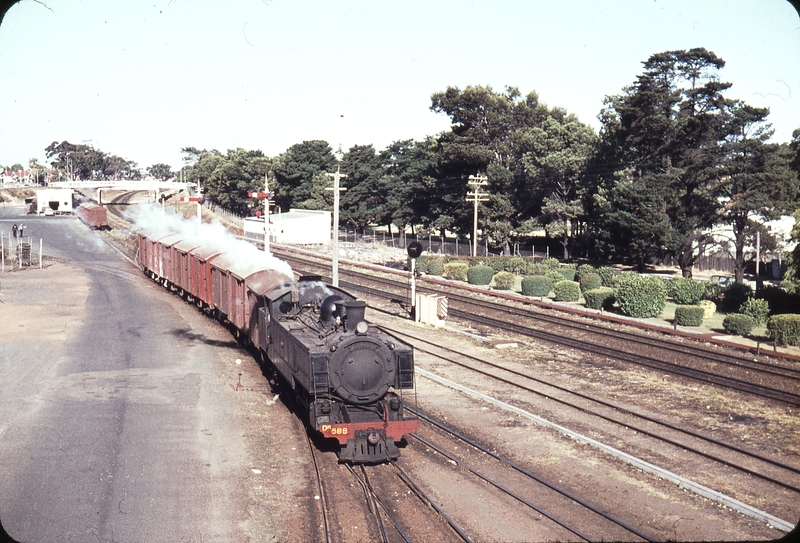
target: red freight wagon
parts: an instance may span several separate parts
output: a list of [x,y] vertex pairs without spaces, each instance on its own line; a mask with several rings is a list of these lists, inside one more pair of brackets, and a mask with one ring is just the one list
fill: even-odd
[[189,291],[199,307],[210,307],[214,304],[212,298],[211,262],[223,252],[216,247],[206,246],[201,246],[189,251],[189,263],[190,285]]
[[[269,271],[266,273],[260,273],[254,274],[247,278],[246,283],[246,293],[247,297],[244,307],[245,311],[244,320],[247,324],[245,330],[249,330],[251,340],[254,345],[262,345],[267,343],[262,341],[261,335],[262,331],[259,326],[256,308],[259,307],[259,299],[263,300],[266,293],[288,282],[293,281],[299,278],[297,274],[293,277],[289,277],[277,271]],[[260,305],[264,305],[263,301]]]
[[155,260],[153,269],[163,281],[161,281],[166,287],[170,284],[174,284],[174,277],[172,277],[172,246],[183,239],[183,236],[176,234],[171,234],[157,239],[155,246],[154,257]]
[[76,214],[82,222],[86,224],[92,229],[109,229],[107,217],[107,212],[106,208],[100,205],[92,203],[82,203],[76,210]]
[[190,285],[190,271],[189,260],[190,262],[189,252],[200,245],[199,241],[182,240],[173,245],[172,264],[172,274],[175,286],[178,290],[179,295],[184,296],[187,292],[191,292]]

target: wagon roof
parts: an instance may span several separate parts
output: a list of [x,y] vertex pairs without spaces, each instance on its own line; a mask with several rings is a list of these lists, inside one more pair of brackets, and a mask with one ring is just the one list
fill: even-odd
[[87,209],[103,208],[103,206],[94,203],[88,202],[83,202],[85,203],[81,203],[79,207],[81,207]]
[[187,253],[191,250],[199,246],[202,242],[195,240],[181,240],[173,245],[174,248],[185,253]]
[[246,280],[246,284],[249,289],[258,295],[262,295],[286,283],[293,281],[293,278],[289,277],[282,273],[277,271],[264,269],[252,275]]
[[162,245],[169,247],[183,240],[183,236],[179,234],[171,234],[157,238],[157,241]]
[[229,272],[240,280],[247,280],[253,275],[259,272],[263,272],[282,277],[280,281],[289,280],[286,276],[276,271],[267,269],[263,263],[255,262],[241,257],[241,255],[234,252],[225,252],[212,262],[213,267],[219,268]]
[[206,261],[221,254],[222,250],[217,247],[206,245],[202,245],[197,247],[190,250],[189,254],[201,261]]

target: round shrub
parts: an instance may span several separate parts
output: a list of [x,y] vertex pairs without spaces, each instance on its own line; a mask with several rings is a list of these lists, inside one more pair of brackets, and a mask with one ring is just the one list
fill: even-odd
[[532,260],[526,260],[523,272],[523,275],[529,276],[530,275],[545,275],[548,269],[544,264],[536,263]]
[[678,305],[675,310],[675,324],[682,326],[698,326],[702,325],[705,311],[704,308],[698,305]]
[[511,290],[514,285],[516,278],[516,274],[506,271],[501,271],[494,275],[493,279],[494,281],[494,288],[500,290]]
[[489,285],[494,275],[494,271],[492,267],[481,265],[471,267],[467,271],[467,280],[470,285]]
[[521,291],[524,296],[548,296],[551,290],[552,290],[553,282],[552,278],[542,275],[532,275],[523,278],[521,284]]
[[565,280],[563,275],[557,271],[553,270],[548,270],[545,274],[546,277],[550,278],[553,284],[557,283],[557,282]]
[[[770,285],[766,285],[756,291],[755,297],[759,299],[763,299],[767,301],[769,305],[770,311],[773,315],[796,312],[800,305],[800,293],[790,292],[781,288]],[[788,283],[784,280],[783,284]]]
[[555,258],[551,257],[547,257],[541,261],[541,264],[550,270],[554,270],[560,268],[560,262]]
[[752,289],[749,285],[741,283],[735,283],[722,290],[722,311],[730,313],[738,312],[740,307],[752,294]]
[[579,283],[581,291],[584,293],[590,290],[594,290],[599,289],[602,285],[602,281],[599,275],[595,273],[586,273],[580,277]]
[[469,266],[466,262],[458,261],[453,261],[444,265],[444,276],[445,278],[457,281],[467,281],[467,273]]
[[445,265],[443,259],[433,259],[428,262],[427,267],[427,273],[434,276],[442,276],[444,272],[444,267]]
[[690,278],[675,278],[671,283],[671,295],[675,303],[683,305],[696,305],[703,297],[705,293],[705,287],[704,283]]
[[[422,255],[416,259],[415,268],[421,273],[428,273],[428,268],[429,264],[432,259],[428,256]],[[410,257],[408,267],[409,271],[411,269],[410,264]]]
[[768,304],[767,300],[761,299],[750,298],[740,305],[739,312],[748,315],[752,317],[757,325],[761,325],[765,323],[769,315],[770,309],[769,302]]
[[619,275],[619,271],[611,267],[600,267],[596,272],[601,278],[602,286],[607,287],[614,287],[616,283],[617,276]]
[[613,289],[606,287],[602,287],[597,289],[585,291],[583,294],[585,301],[585,306],[590,309],[604,309],[609,310],[613,306],[615,299]]
[[592,273],[596,273],[596,269],[593,265],[589,264],[579,264],[576,269],[576,275],[575,280],[580,282],[583,277],[588,274]]
[[755,325],[755,321],[748,315],[735,313],[727,315],[723,321],[723,328],[725,332],[731,335],[745,336],[749,334]]
[[696,304],[704,309],[704,319],[708,319],[712,317],[716,312],[716,305],[713,301],[709,300],[702,300]]
[[666,288],[664,282],[656,277],[647,277],[634,273],[625,273],[618,277],[615,296],[620,309],[623,314],[636,318],[645,318],[658,317],[662,312],[666,304]]
[[767,328],[769,335],[773,338],[777,345],[789,345],[796,346],[800,345],[800,314],[783,314],[771,316],[767,322]]
[[574,302],[579,300],[581,293],[579,284],[573,281],[563,280],[553,285],[554,299],[557,301]]

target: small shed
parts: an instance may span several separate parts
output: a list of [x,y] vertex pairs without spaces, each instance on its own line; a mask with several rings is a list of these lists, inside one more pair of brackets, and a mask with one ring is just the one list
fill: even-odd
[[44,214],[46,209],[51,209],[53,214],[72,214],[73,208],[73,197],[74,191],[71,189],[49,189],[40,189],[37,191],[36,210],[37,214]]
[[[330,211],[290,209],[289,213],[270,214],[270,241],[283,244],[312,245],[327,244],[331,243],[331,236],[332,220]],[[249,217],[244,219],[244,226],[245,236],[251,239],[261,240],[264,236],[264,217]]]

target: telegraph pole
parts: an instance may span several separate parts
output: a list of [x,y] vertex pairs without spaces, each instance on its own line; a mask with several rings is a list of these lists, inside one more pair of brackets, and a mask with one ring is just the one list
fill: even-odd
[[474,213],[473,236],[473,247],[472,256],[477,257],[477,236],[478,214],[478,203],[488,201],[488,193],[481,193],[479,187],[488,185],[488,177],[478,174],[474,176],[470,174],[468,184],[474,187],[473,192],[468,192],[466,200],[474,202]]
[[[333,226],[332,239],[332,247],[333,251],[332,260],[332,282],[333,286],[338,287],[338,238],[339,218],[340,192],[346,190],[346,188],[340,188],[340,179],[348,177],[340,172],[340,164],[337,164],[337,171],[334,173],[327,173],[327,175],[332,177],[334,181],[334,186],[326,188],[326,190],[333,190],[334,196]],[[341,161],[341,148],[337,160]]]
[[269,207],[273,203],[269,201],[270,195],[268,187],[268,172],[265,176],[265,192],[254,192],[248,193],[248,196],[252,198],[263,198],[264,200],[265,215],[264,238],[264,252],[270,254],[270,250],[269,213],[270,215]]
[[198,237],[202,236],[201,235],[202,215],[202,208],[201,204],[202,198],[202,190],[200,185],[200,181],[198,179],[198,187],[197,191],[198,195],[197,197],[181,197],[180,200],[182,202],[195,202],[197,205],[197,229]]

